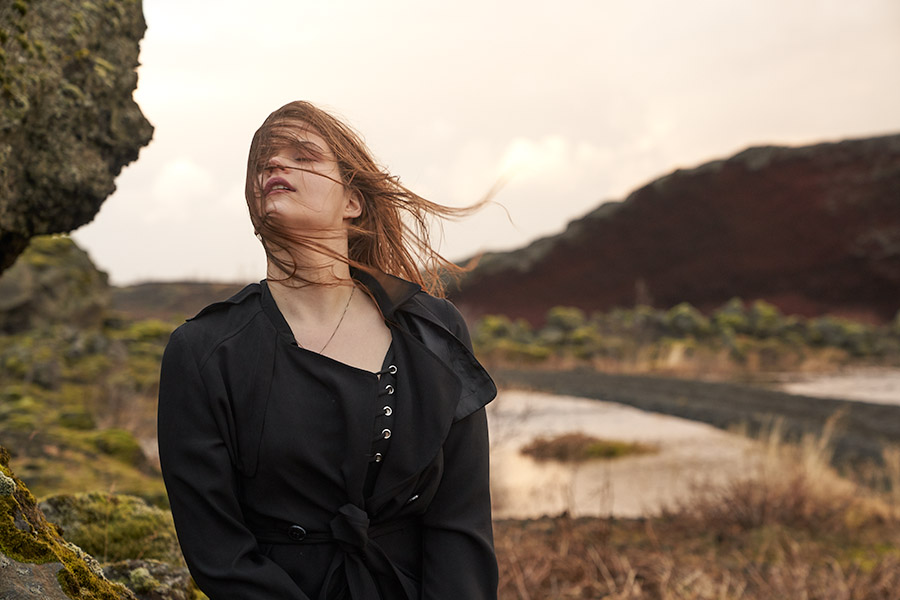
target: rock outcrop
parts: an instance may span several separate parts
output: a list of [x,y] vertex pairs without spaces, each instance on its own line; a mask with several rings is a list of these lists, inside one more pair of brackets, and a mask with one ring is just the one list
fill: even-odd
[[900,307],[900,134],[796,148],[758,147],[688,170],[678,170],[631,193],[625,201],[605,203],[582,219],[571,222],[565,232],[512,252],[488,254],[450,295],[468,317],[499,313],[541,324],[549,307],[572,306],[589,311],[644,303],[664,309],[686,301],[707,312],[735,297],[766,300],[790,315],[816,316],[828,313],[880,324],[892,320]]
[[124,166],[137,158],[139,149],[150,141],[153,129],[131,96],[137,82],[139,42],[146,28],[140,0],[103,1],[5,0],[0,5],[0,272],[9,267],[33,235],[66,232],[90,221],[102,203],[115,189],[114,180]]
[[110,290],[106,274],[95,267],[86,252],[82,251],[68,236],[41,236],[32,239],[29,248],[20,255],[14,265],[0,276],[0,333],[13,333],[37,328],[54,323],[63,323],[82,328],[100,325],[110,304]]
[[66,600],[70,598],[89,600],[136,600],[134,595],[122,585],[113,583],[106,579],[98,563],[79,548],[63,539],[54,525],[48,522],[37,506],[35,499],[22,482],[14,476],[9,467],[9,453],[0,446],[0,597],[15,600],[37,598],[52,600]]

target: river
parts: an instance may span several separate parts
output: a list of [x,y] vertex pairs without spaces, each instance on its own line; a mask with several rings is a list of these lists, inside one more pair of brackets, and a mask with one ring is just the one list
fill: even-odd
[[[636,517],[658,514],[665,508],[689,502],[696,489],[752,476],[766,461],[766,448],[759,442],[694,421],[653,413],[616,403],[535,392],[503,390],[489,407],[494,515],[498,518],[530,518],[567,512],[572,515]],[[900,370],[865,370],[834,375],[792,376],[778,386],[789,393],[883,403],[900,404]],[[580,432],[604,439],[650,443],[658,446],[658,453],[607,460],[594,460],[575,465],[548,461],[540,462],[520,453],[520,449],[538,437],[550,437],[569,432]]]

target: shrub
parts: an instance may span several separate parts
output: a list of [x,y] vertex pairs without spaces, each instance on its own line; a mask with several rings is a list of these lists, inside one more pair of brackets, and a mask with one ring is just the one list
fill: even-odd
[[774,336],[780,332],[784,325],[784,320],[782,315],[776,306],[762,300],[756,300],[751,306],[747,314],[750,329],[749,333],[759,338],[766,338]]
[[675,306],[667,312],[665,317],[666,327],[669,333],[677,337],[693,336],[700,337],[706,336],[711,331],[710,321],[698,310],[689,303],[684,302]]
[[566,333],[571,332],[585,325],[586,318],[584,312],[580,309],[573,307],[564,307],[558,306],[550,309],[547,314],[546,323],[546,327],[552,329],[556,329]]

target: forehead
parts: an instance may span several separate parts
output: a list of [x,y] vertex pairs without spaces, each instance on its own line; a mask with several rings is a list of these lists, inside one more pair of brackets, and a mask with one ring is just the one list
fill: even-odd
[[310,125],[302,121],[281,121],[272,124],[265,145],[264,154],[273,154],[286,149],[300,149],[317,151],[329,157],[333,156],[332,152],[326,140]]

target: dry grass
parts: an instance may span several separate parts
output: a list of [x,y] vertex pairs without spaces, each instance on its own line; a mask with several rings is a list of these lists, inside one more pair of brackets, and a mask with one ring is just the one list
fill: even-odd
[[900,599],[900,514],[897,491],[900,487],[900,450],[886,451],[883,477],[891,482],[892,492],[877,494],[838,476],[829,465],[832,422],[825,435],[793,446],[782,443],[776,427],[767,438],[768,457],[758,471],[733,484],[701,489],[692,503],[674,507],[662,517],[642,520],[548,518],[531,521],[499,521],[495,524],[497,549],[501,568],[501,597],[505,599],[590,598],[671,600],[753,600],[790,599],[821,600],[873,600]]

